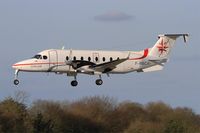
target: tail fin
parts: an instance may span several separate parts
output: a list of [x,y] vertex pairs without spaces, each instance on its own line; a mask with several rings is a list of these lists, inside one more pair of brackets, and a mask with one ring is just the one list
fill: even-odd
[[168,58],[171,51],[177,38],[181,36],[183,36],[183,37],[185,44],[188,40],[189,35],[187,34],[165,34],[163,35],[159,35],[159,38],[155,45],[151,48],[149,55],[149,57],[153,59],[153,60],[162,59],[166,59]]

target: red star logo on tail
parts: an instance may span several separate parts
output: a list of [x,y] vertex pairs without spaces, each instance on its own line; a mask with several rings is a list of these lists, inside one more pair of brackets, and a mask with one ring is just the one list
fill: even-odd
[[163,39],[162,39],[158,46],[157,45],[158,51],[160,52],[160,56],[159,54],[160,57],[164,52],[167,52],[167,48],[170,48],[167,46],[168,42],[164,42]]

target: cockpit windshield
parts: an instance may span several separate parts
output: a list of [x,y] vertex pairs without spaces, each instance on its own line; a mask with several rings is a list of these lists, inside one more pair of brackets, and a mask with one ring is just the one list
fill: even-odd
[[41,59],[43,57],[40,55],[36,55],[33,57],[31,58]]

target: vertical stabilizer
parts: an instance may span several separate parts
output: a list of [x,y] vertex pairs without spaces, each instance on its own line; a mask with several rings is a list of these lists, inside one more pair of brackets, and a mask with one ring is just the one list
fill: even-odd
[[157,59],[166,59],[168,58],[171,51],[174,45],[177,38],[181,36],[183,36],[183,37],[185,44],[188,40],[189,35],[187,34],[166,34],[162,35],[159,35],[159,38],[155,45],[152,47],[150,52],[149,55],[151,58],[156,60]]

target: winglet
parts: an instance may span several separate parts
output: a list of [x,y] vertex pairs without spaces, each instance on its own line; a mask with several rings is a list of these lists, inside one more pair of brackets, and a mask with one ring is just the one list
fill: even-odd
[[185,43],[188,41],[189,37],[189,35],[187,34],[183,34],[183,38]]

